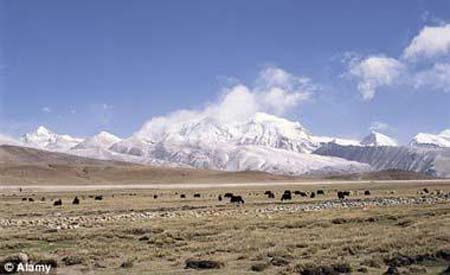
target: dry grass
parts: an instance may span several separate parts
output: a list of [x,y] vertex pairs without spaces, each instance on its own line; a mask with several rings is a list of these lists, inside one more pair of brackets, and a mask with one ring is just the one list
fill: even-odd
[[[57,216],[66,217],[72,216],[95,217],[101,215],[117,215],[122,213],[141,212],[173,213],[211,211],[211,215],[187,216],[176,216],[172,218],[158,217],[151,219],[121,220],[102,223],[92,223],[90,227],[57,231],[50,231],[43,226],[32,226],[8,227],[0,228],[0,257],[7,256],[21,251],[29,254],[33,259],[50,258],[57,260],[61,274],[255,274],[251,267],[262,269],[261,274],[298,274],[302,268],[312,266],[331,266],[337,264],[348,264],[356,274],[359,268],[366,268],[369,274],[382,274],[387,268],[385,260],[399,254],[411,256],[435,253],[440,250],[450,248],[450,204],[446,203],[430,205],[408,205],[308,212],[278,212],[255,216],[251,210],[263,209],[280,204],[279,200],[269,201],[261,189],[243,188],[232,192],[242,194],[246,200],[245,206],[239,208],[217,200],[217,195],[229,190],[150,191],[102,192],[105,198],[102,202],[88,197],[95,193],[40,193],[36,195],[20,193],[4,193],[0,205],[0,218],[17,219],[33,219]],[[400,184],[393,186],[379,185],[370,187],[373,196],[416,196],[417,191],[425,186]],[[448,266],[442,259],[399,268],[409,274],[436,274]],[[314,199],[294,199],[290,204],[299,204],[317,202],[335,196],[334,189],[349,189],[363,191],[368,187],[358,185],[347,186],[303,187],[304,191],[323,188],[328,194]],[[191,258],[213,260],[225,263],[223,268],[203,271],[184,269],[186,260]],[[440,189],[450,193],[450,185],[441,184],[426,187],[431,190]],[[64,205],[60,208],[53,207],[50,200],[63,197]],[[69,203],[75,195],[83,198],[80,206],[74,206]],[[279,198],[285,187],[272,188]],[[21,197],[34,197],[36,202],[23,202]],[[193,193],[201,193],[201,199],[193,199]],[[179,199],[180,193],[186,193],[187,199]],[[158,199],[153,199],[153,194],[158,194]],[[38,200],[44,196],[47,201]],[[234,213],[231,217],[225,213]]]

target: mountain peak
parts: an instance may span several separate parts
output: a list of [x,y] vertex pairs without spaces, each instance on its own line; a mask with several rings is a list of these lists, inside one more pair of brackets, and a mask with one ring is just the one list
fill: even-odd
[[119,139],[118,137],[111,133],[106,131],[100,131],[99,133],[94,136],[100,137],[111,138]]
[[33,131],[22,136],[21,140],[25,145],[41,149],[44,149],[54,151],[63,151],[68,149],[74,146],[82,141],[82,139],[76,138],[66,135],[60,135],[53,132],[47,128],[43,126],[39,126]]
[[83,149],[96,148],[107,149],[117,142],[121,141],[121,139],[114,135],[106,131],[102,131],[100,132],[94,136],[90,137],[73,147],[73,149]]
[[379,132],[375,131],[370,131],[372,132],[361,141],[361,145],[368,146],[397,146],[397,142],[392,138]]
[[53,132],[47,128],[43,126],[40,126],[36,128],[31,134],[34,134],[44,136],[44,135],[48,136],[52,134],[53,134]]
[[413,137],[414,138],[410,141],[410,145],[414,147],[435,148],[437,148],[450,147],[450,129],[446,130],[445,130],[438,134],[422,133],[420,133]]

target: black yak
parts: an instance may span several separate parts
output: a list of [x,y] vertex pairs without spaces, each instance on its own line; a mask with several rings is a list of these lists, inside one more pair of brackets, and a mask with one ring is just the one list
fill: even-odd
[[72,204],[77,205],[81,204],[80,203],[80,201],[78,197],[76,196],[73,200]]
[[350,192],[348,191],[338,191],[337,195],[339,199],[345,199],[346,196],[350,196]]
[[244,204],[245,202],[242,197],[238,195],[239,196],[235,196],[233,195],[230,199],[230,203],[240,204]]
[[290,191],[288,190],[286,190],[283,194],[281,198],[281,201],[287,200],[291,200],[292,199],[292,195]]
[[97,197],[96,195],[94,199],[97,200],[103,200],[103,196],[102,195],[98,195]]

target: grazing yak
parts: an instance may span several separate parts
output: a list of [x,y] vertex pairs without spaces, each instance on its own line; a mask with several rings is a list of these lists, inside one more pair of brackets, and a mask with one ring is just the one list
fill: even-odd
[[281,199],[281,201],[287,200],[291,200],[292,199],[292,195],[290,190],[285,190],[285,191],[282,196]]
[[184,198],[182,199],[186,198],[186,195],[185,194],[181,194],[180,197],[180,198]]
[[103,200],[103,196],[102,195],[98,195],[97,197],[96,195],[94,199],[97,200]]
[[275,198],[275,194],[271,191],[265,191],[265,193],[263,193],[269,197],[267,198]]
[[81,204],[80,203],[80,201],[78,197],[77,196],[73,199],[72,204],[77,205]]
[[158,195],[154,194],[156,195],[153,195],[153,198],[156,199],[158,198]]
[[367,189],[364,193],[364,195],[369,196],[371,195],[371,192],[368,190]]
[[53,205],[56,206],[61,206],[62,205],[62,201],[63,200],[59,199],[55,201],[54,201]]
[[238,196],[240,195],[235,196],[233,195],[230,199],[230,203],[240,204],[244,204],[245,202],[242,197],[243,196]]
[[307,197],[307,193],[300,191],[295,191],[294,194],[296,195],[300,195],[302,197]]
[[220,194],[218,197],[218,201],[222,201],[222,196]]
[[311,192],[310,197],[311,198],[315,198],[316,196],[315,192]]
[[192,196],[195,198],[199,198],[202,196],[198,193],[196,193]]
[[233,193],[225,193],[224,196],[224,198],[229,198],[233,197]]
[[338,191],[337,195],[339,199],[345,199],[346,196],[350,196],[350,192],[348,191]]
[[325,195],[325,194],[324,190],[317,190],[317,195]]

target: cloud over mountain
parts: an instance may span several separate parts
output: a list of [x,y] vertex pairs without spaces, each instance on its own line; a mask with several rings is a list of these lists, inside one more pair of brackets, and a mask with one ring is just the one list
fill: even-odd
[[215,102],[206,106],[201,110],[178,110],[166,116],[154,117],[141,128],[140,133],[146,136],[158,139],[158,133],[164,132],[167,128],[188,121],[205,119],[206,117],[216,119],[223,122],[234,121],[242,121],[259,112],[265,112],[280,115],[284,114],[304,101],[308,100],[318,88],[309,78],[294,75],[278,67],[270,66],[265,68],[260,72],[258,77],[253,86],[241,84],[237,84],[229,88],[224,89],[221,97]]

